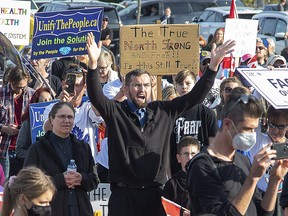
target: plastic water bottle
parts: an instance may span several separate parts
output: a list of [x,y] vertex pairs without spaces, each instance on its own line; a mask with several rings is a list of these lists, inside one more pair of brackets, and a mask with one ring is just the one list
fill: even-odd
[[77,170],[77,166],[74,159],[71,159],[69,165],[68,163],[67,170],[68,172],[72,171],[76,172]]

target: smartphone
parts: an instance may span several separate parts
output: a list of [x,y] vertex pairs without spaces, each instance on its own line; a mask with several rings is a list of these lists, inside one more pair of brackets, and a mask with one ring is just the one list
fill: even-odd
[[66,85],[68,85],[68,88],[65,90],[70,94],[74,94],[75,86],[76,78],[76,74],[70,73],[68,73],[66,77]]
[[276,150],[277,153],[275,154],[278,155],[274,158],[273,158],[274,160],[281,159],[287,159],[288,157],[288,143],[286,142],[284,143],[274,143],[271,148],[272,149]]

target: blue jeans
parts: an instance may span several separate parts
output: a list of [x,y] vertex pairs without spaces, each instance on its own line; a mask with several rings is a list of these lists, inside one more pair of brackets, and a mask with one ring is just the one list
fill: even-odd
[[6,159],[2,158],[0,158],[0,164],[1,164],[5,175],[5,179],[8,179],[9,175],[10,164],[9,159],[8,152],[7,155]]

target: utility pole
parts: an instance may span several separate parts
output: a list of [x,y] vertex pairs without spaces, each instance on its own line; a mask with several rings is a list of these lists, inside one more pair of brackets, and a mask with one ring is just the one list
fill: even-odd
[[140,24],[141,14],[141,0],[138,0],[138,10],[137,19],[137,23],[135,24],[139,25]]

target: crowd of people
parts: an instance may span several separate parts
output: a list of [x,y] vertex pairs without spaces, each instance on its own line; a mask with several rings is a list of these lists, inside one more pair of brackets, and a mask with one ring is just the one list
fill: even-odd
[[[8,69],[5,75],[5,83],[0,91],[0,184],[5,186],[2,215],[46,215],[93,216],[93,210],[87,192],[97,188],[99,182],[110,183],[111,191],[108,207],[110,216],[167,215],[161,201],[162,196],[182,206],[180,215],[273,215],[277,216],[288,215],[288,159],[273,160],[277,152],[270,147],[275,143],[286,143],[288,136],[288,109],[276,109],[267,102],[240,73],[236,68],[226,76],[221,68],[224,57],[233,52],[235,41],[224,41],[224,28],[219,28],[207,43],[199,43],[200,55],[199,71],[184,70],[175,71],[175,75],[162,77],[162,88],[157,88],[157,78],[145,70],[135,68],[122,77],[113,53],[109,50],[113,35],[108,27],[109,17],[103,16],[103,36],[97,45],[91,32],[87,36],[87,55],[63,58],[52,61],[48,59],[31,60],[26,68],[34,71],[30,76],[28,71],[15,67]],[[257,67],[272,70],[287,67],[288,50],[284,49],[280,55],[275,53],[275,44],[273,40],[257,37],[255,52],[243,55],[239,60],[239,68]],[[56,99],[60,101],[45,109],[43,127],[46,134],[32,144],[29,107],[31,103],[47,102]],[[162,21],[173,22],[169,7]],[[72,74],[75,78],[71,93],[68,79]],[[156,96],[158,89],[162,89],[162,98],[157,100]],[[25,51],[25,58],[31,56],[31,47]],[[215,87],[219,89],[216,94],[210,91]]]

